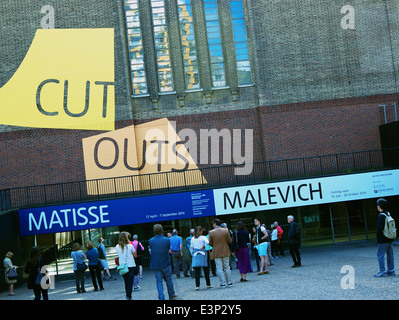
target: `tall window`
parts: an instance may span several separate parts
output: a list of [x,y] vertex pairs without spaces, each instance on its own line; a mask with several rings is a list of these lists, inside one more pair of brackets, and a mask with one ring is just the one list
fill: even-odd
[[234,44],[236,56],[236,64],[237,68],[238,80],[239,85],[245,85],[252,84],[251,66],[249,56],[247,35],[245,22],[243,2],[242,0],[230,0],[230,7],[233,30]]
[[195,43],[194,31],[193,18],[191,4],[191,0],[177,0],[178,7],[180,32],[181,38],[184,67],[186,89],[190,90],[193,89],[200,89],[199,78],[198,63],[196,50]]
[[174,90],[173,85],[172,68],[171,64],[170,51],[168,39],[168,32],[166,20],[165,4],[165,0],[151,0],[151,6],[153,25],[154,36],[156,56],[158,77],[159,87],[159,92],[169,92]]
[[203,0],[204,4],[204,10],[205,16],[209,51],[211,68],[212,86],[216,88],[219,87],[226,87],[226,80],[223,55],[220,26],[219,18],[216,0]]
[[142,95],[148,93],[147,88],[146,76],[144,67],[143,48],[142,37],[140,25],[139,11],[138,4],[139,0],[125,0],[125,10],[127,26],[129,53],[131,65],[131,72],[133,87],[133,95]]

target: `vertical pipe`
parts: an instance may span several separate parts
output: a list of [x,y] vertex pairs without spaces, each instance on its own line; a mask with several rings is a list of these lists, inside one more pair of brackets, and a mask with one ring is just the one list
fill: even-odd
[[328,205],[329,209],[330,218],[331,226],[332,234],[333,242],[333,246],[335,246],[335,242],[334,227],[332,213],[331,205],[330,204]]
[[348,230],[349,242],[351,242],[351,233],[350,224],[349,211],[347,206],[346,204],[348,203],[345,203],[346,207],[347,215],[347,224]]
[[367,242],[368,240],[368,230],[367,223],[366,210],[364,205],[364,201],[362,201],[362,205],[364,220],[365,227],[366,237]]

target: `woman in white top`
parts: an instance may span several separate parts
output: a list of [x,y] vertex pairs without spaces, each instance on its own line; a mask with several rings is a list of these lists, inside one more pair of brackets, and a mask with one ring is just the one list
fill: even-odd
[[199,290],[200,282],[201,271],[201,267],[203,268],[206,281],[207,288],[212,288],[209,275],[209,270],[206,247],[209,243],[209,241],[206,237],[202,235],[203,229],[200,225],[195,228],[194,236],[191,240],[190,251],[193,257],[192,260],[192,266],[195,272],[195,276],[196,290]]
[[272,230],[271,237],[271,253],[273,258],[278,258],[278,232],[277,228],[273,225],[271,225]]
[[121,232],[119,235],[118,243],[115,248],[118,255],[119,261],[119,265],[122,266],[126,264],[129,270],[123,277],[125,283],[126,299],[128,300],[132,300],[132,295],[133,283],[135,272],[136,266],[134,258],[136,256],[136,252],[133,246],[129,240],[129,232]]

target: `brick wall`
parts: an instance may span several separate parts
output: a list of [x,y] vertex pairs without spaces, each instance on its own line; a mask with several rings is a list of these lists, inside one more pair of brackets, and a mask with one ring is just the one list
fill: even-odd
[[305,157],[328,154],[343,153],[377,149],[380,149],[379,126],[385,122],[380,104],[389,104],[398,99],[394,94],[385,96],[376,96],[348,99],[332,100],[265,107],[260,107],[261,121],[263,129],[263,138],[265,153],[265,160],[273,160],[287,158]]
[[[176,121],[177,132],[185,128],[191,128],[200,138],[200,129],[231,130],[242,129],[242,143],[245,129],[252,129],[254,138],[253,158],[254,162],[316,156],[322,155],[380,149],[379,125],[384,123],[384,116],[380,104],[388,104],[397,101],[394,95],[368,97],[271,106],[265,106],[255,109],[237,110],[186,116],[169,117],[169,121]],[[0,189],[36,185],[86,180],[85,175],[82,145],[83,138],[98,134],[97,131],[36,129],[1,133],[0,138],[0,149],[2,153],[0,160]],[[132,121],[119,121],[116,128],[122,128],[132,124]],[[199,164],[199,168],[212,166],[209,152],[207,164]],[[220,163],[222,166],[222,139],[219,143]],[[200,160],[200,142],[198,142],[197,156]],[[141,120],[134,123],[138,124],[147,121]],[[209,146],[209,150],[216,145]]]

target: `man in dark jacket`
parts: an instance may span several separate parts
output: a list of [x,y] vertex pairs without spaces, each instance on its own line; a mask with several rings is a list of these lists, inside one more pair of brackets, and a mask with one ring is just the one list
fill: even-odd
[[150,269],[154,270],[159,300],[165,300],[163,280],[165,280],[169,297],[170,300],[178,298],[175,292],[172,277],[172,272],[169,254],[170,246],[170,239],[163,236],[163,227],[159,224],[155,224],[153,228],[155,236],[149,240],[149,247],[151,256],[150,263]]
[[294,217],[290,215],[290,216],[287,217],[287,222],[290,224],[288,232],[288,238],[289,250],[293,260],[294,264],[292,267],[300,267],[301,265],[301,258],[299,250],[300,236],[300,229],[297,223],[294,222]]
[[[388,238],[384,236],[383,232],[385,225],[385,219],[388,214],[387,209],[387,201],[381,198],[377,200],[377,209],[379,212],[377,219],[376,229],[376,233],[378,246],[377,255],[379,266],[379,272],[373,277],[385,277],[391,275],[395,275],[394,264],[393,243],[392,245],[393,239]],[[387,265],[388,271],[385,270],[385,263],[384,258],[386,252],[387,254]]]

